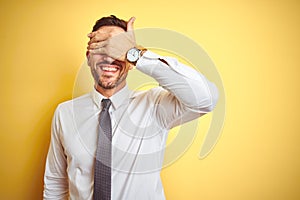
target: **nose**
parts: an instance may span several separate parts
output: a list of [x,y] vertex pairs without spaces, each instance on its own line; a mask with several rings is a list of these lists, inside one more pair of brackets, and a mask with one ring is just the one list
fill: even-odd
[[107,55],[104,55],[103,59],[107,62],[110,63],[114,62],[115,59],[112,58]]

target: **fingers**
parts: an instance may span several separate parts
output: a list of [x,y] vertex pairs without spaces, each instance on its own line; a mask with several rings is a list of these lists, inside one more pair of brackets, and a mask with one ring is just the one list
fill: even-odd
[[88,51],[90,56],[91,55],[96,54],[100,54],[107,55],[108,53],[107,49],[105,48],[97,48],[95,49],[89,49]]
[[91,38],[94,37],[95,33],[96,32],[92,32],[88,34],[87,33],[87,37]]
[[[90,40],[88,44],[90,44],[96,42],[103,41],[109,38],[112,35],[108,32],[106,32],[100,29],[99,30],[92,32],[87,35],[90,39]],[[127,23],[127,31],[133,31],[134,27],[134,25],[133,27],[136,18],[135,17],[131,17]]]
[[136,18],[135,17],[131,17],[127,23],[127,31],[133,31],[133,27],[134,29],[133,25]]
[[92,38],[96,36],[96,35],[107,34],[107,32],[100,29],[99,30],[92,32],[87,35],[89,38]]
[[87,35],[90,39],[87,49],[90,54],[106,54],[114,58],[118,59],[125,60],[125,55],[128,50],[136,45],[133,29],[134,29],[133,25],[136,18],[135,17],[131,17],[127,23],[127,31],[124,33],[119,33],[113,30],[107,29],[100,29],[96,31],[92,32]]
[[90,44],[99,42],[107,40],[111,35],[110,33],[101,31],[102,30],[99,30],[88,34],[89,39],[90,37],[90,42],[89,40],[88,45],[90,45]]
[[89,50],[91,50],[104,47],[108,44],[108,41],[100,41],[102,42],[97,42],[89,44],[87,48]]

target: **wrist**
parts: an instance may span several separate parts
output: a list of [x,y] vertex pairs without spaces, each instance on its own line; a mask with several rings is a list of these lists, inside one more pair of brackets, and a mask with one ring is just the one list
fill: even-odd
[[126,54],[126,61],[134,65],[135,66],[138,61],[143,55],[147,50],[147,49],[139,45],[136,46],[128,50]]
[[148,49],[140,45],[138,45],[135,47],[141,51],[140,54],[141,58],[143,55]]

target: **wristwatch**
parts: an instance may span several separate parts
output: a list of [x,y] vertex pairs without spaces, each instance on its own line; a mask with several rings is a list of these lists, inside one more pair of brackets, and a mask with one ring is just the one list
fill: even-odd
[[129,49],[126,55],[126,57],[127,61],[135,65],[136,65],[136,64],[139,59],[147,49],[144,48],[134,47],[130,49]]

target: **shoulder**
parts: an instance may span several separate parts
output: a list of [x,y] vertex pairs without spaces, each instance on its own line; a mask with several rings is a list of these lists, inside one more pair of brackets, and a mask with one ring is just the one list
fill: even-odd
[[88,93],[70,100],[62,102],[63,103],[58,104],[57,108],[56,109],[56,113],[61,112],[71,112],[73,111],[75,107],[85,107],[89,105],[91,105],[92,101],[91,95],[92,94]]

